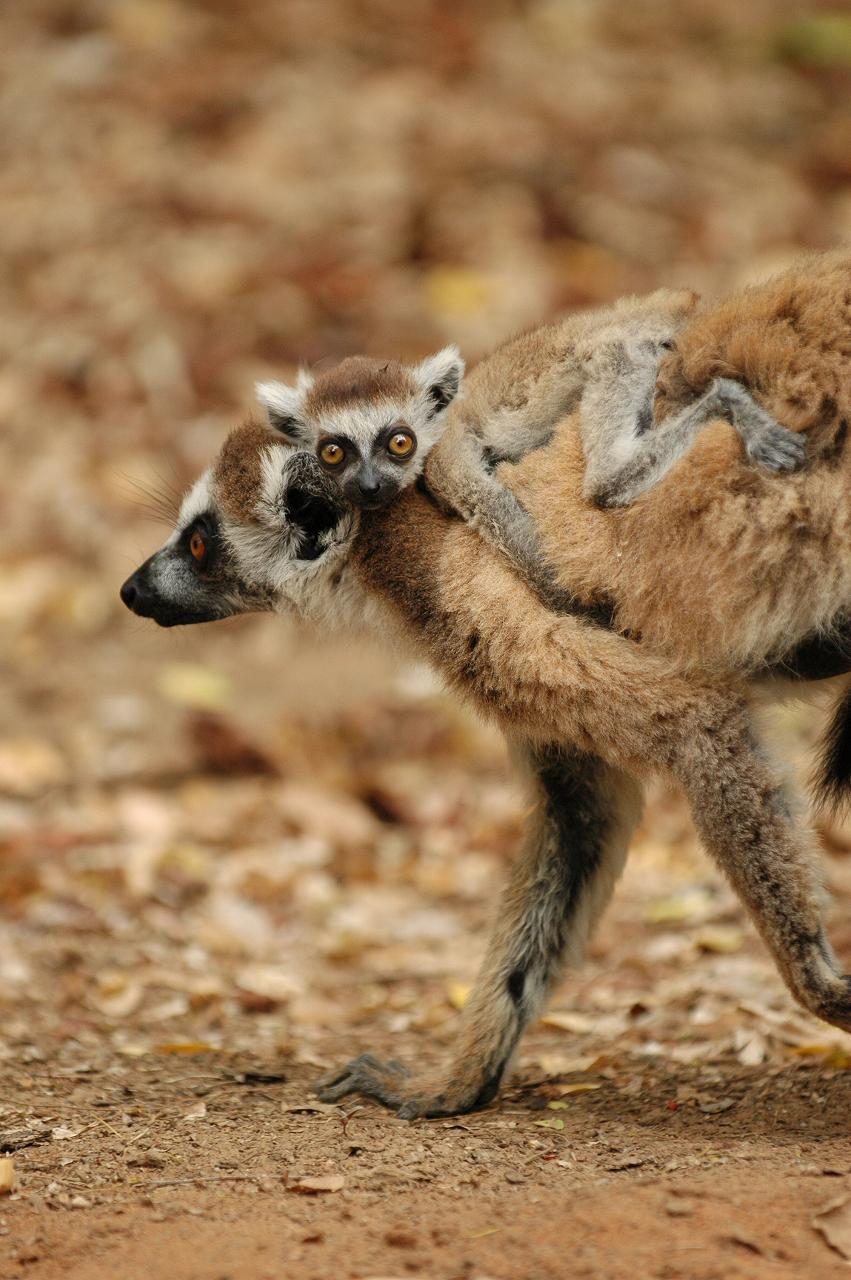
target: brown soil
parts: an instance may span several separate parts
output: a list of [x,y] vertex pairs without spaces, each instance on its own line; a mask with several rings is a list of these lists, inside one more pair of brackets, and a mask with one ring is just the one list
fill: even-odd
[[[33,1280],[168,1277],[172,1280],[314,1280],[327,1277],[519,1278],[581,1276],[611,1280],[846,1275],[847,1263],[812,1229],[812,1213],[851,1187],[847,1126],[851,1079],[829,1073],[724,1071],[702,1105],[733,1098],[736,1105],[716,1114],[685,1105],[672,1112],[669,1101],[694,1091],[695,1072],[679,1068],[627,1099],[612,1080],[565,1111],[561,1132],[536,1127],[548,1088],[511,1089],[498,1108],[470,1118],[406,1124],[367,1106],[347,1120],[331,1111],[281,1114],[281,1106],[305,1105],[307,1072],[301,1068],[286,1082],[251,1083],[249,1072],[280,1065],[197,1058],[186,1062],[178,1080],[161,1062],[132,1076],[132,1100],[125,1078],[99,1072],[89,1075],[75,1105],[93,1118],[88,1134],[48,1147],[31,1147],[17,1158],[27,1184],[47,1182],[47,1189],[3,1206],[0,1277]],[[146,1132],[136,1148],[121,1137],[119,1112],[131,1104],[144,1115]],[[342,1190],[308,1193],[295,1191],[299,1176],[343,1176]],[[182,1120],[201,1093],[208,1101],[204,1119]],[[55,1089],[50,1107],[65,1110]]]

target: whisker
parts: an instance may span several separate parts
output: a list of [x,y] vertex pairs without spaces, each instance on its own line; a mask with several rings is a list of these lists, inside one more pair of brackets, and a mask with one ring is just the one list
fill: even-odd
[[114,473],[126,486],[129,493],[136,496],[131,506],[136,513],[148,516],[164,523],[174,525],[179,511],[182,495],[175,490],[158,476],[159,488],[136,477],[132,477],[116,469]]

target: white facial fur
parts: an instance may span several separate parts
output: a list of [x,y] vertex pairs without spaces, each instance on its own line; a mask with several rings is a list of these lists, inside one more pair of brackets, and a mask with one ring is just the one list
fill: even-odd
[[[344,460],[336,471],[326,468],[350,501],[363,506],[383,506],[419,477],[429,451],[439,439],[447,424],[446,409],[458,393],[464,366],[456,347],[448,347],[412,367],[355,359],[317,378],[302,370],[294,388],[278,382],[256,384],[257,400],[266,408],[270,425],[292,444],[315,451],[320,458],[323,445],[336,441],[343,451]],[[408,457],[394,457],[387,443],[396,430],[407,430],[415,438],[415,446]]]

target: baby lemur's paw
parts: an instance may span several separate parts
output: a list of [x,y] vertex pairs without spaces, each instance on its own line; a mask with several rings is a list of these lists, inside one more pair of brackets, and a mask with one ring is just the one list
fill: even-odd
[[792,433],[779,424],[764,428],[758,435],[744,439],[746,453],[751,460],[775,472],[795,470],[804,459],[805,453],[806,441],[802,433]]
[[495,1096],[499,1086],[498,1078],[489,1086],[483,1086],[479,1078],[468,1080],[446,1079],[445,1075],[436,1073],[414,1076],[394,1060],[383,1063],[370,1054],[364,1054],[352,1060],[342,1069],[322,1077],[315,1087],[316,1094],[324,1103],[333,1103],[348,1095],[356,1093],[371,1098],[396,1111],[399,1117],[405,1119],[463,1114],[486,1104]]
[[710,395],[723,415],[731,421],[741,438],[748,459],[775,472],[795,470],[805,457],[806,441],[804,434],[788,431],[754,400],[743,385],[731,379],[719,378],[713,384]]

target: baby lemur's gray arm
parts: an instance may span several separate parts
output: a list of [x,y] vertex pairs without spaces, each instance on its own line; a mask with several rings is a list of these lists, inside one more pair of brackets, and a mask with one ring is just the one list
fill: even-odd
[[[546,558],[535,524],[526,509],[513,493],[495,478],[494,467],[505,458],[492,458],[481,438],[471,430],[458,435],[453,453],[451,470],[440,474],[439,495],[473,527],[486,542],[506,557],[520,576],[533,589],[544,604],[555,613],[595,615],[596,611],[581,604],[559,584]],[[527,449],[515,450],[512,461],[519,459]],[[606,623],[610,620],[602,616],[596,620]]]
[[[761,408],[739,382],[717,378],[701,398],[656,428],[653,424],[652,406],[662,342],[628,336],[599,344],[576,391],[580,398],[580,422],[586,465],[584,495],[601,507],[625,506],[657,483],[686,452],[706,423],[721,418],[732,424],[743,441],[747,458],[774,471],[792,470],[804,456],[804,436],[786,430]],[[535,524],[518,498],[495,478],[494,470],[500,461],[519,461],[529,450],[546,445],[551,429],[534,420],[497,432],[492,421],[487,424],[485,438],[471,425],[454,435],[450,466],[436,464],[437,493],[507,559],[548,608],[558,613],[590,613],[557,580],[545,556]],[[609,623],[604,605],[600,605],[598,622]]]
[[655,485],[686,452],[706,423],[720,418],[729,422],[740,436],[748,459],[773,471],[793,470],[804,457],[805,441],[803,435],[786,430],[761,408],[739,382],[718,377],[700,398],[654,429],[652,407],[660,349],[654,342],[629,340],[606,347],[597,354],[595,370],[585,389],[579,411],[586,466],[584,495],[600,507],[625,506]]

